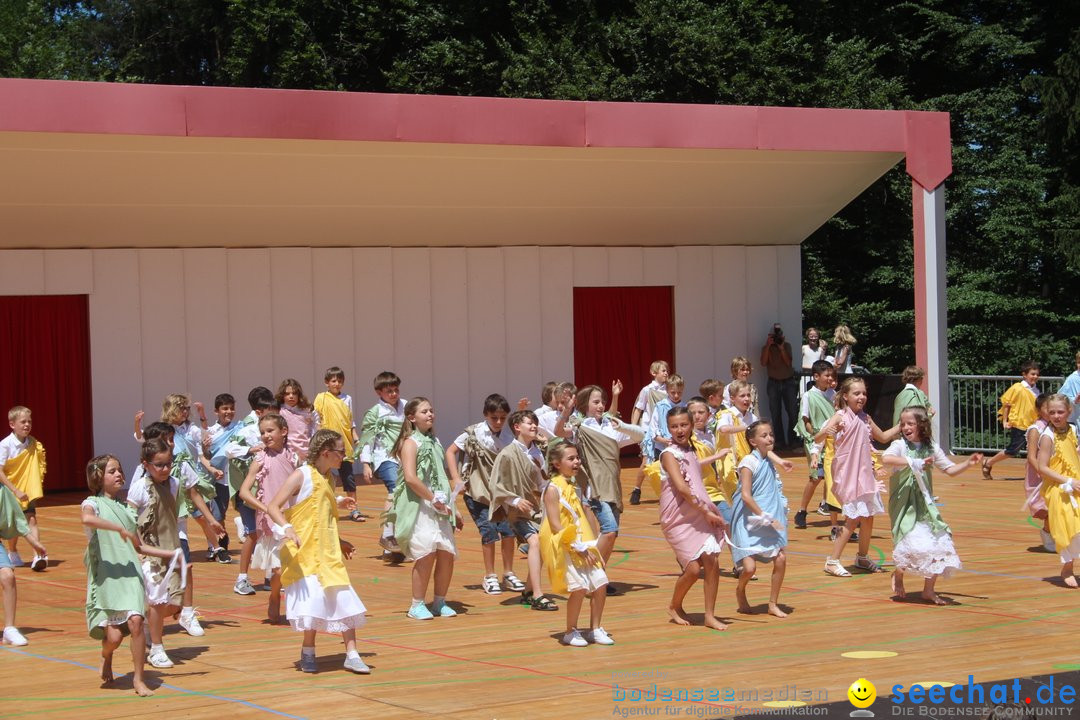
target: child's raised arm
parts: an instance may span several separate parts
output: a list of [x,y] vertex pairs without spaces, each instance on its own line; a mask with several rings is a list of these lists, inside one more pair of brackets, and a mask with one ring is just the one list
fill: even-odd
[[982,462],[984,456],[980,453],[975,453],[970,456],[964,462],[956,463],[950,467],[944,469],[944,472],[951,477],[956,475],[971,466]]
[[267,506],[261,502],[253,495],[252,490],[257,475],[261,469],[261,465],[257,459],[252,461],[247,474],[238,492],[240,499],[250,507],[265,513],[267,512]]
[[134,418],[134,436],[137,442],[142,443],[144,439],[142,428],[142,420],[146,412],[141,410],[135,413]]
[[900,428],[898,424],[884,431],[879,428],[872,418],[868,416],[873,439],[878,442],[884,444],[890,443],[900,435]]
[[566,424],[573,410],[573,404],[568,402],[560,414],[556,422],[554,429],[554,435],[568,439],[572,437],[573,433],[572,429],[566,427]]
[[[618,401],[623,389],[623,385],[619,379],[617,379],[612,382],[611,393],[611,400],[608,412],[612,415],[616,415],[618,411]],[[633,424],[637,425],[637,420],[633,420]],[[638,419],[640,419],[640,411],[638,411]]]

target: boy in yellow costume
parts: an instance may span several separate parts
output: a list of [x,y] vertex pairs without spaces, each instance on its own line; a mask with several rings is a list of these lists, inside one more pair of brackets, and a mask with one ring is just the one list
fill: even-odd
[[[8,419],[12,433],[0,442],[0,483],[9,488],[19,501],[30,530],[37,537],[38,525],[36,515],[36,503],[43,495],[43,481],[46,470],[45,452],[42,444],[30,435],[32,424],[30,408],[22,406],[15,406],[9,410]],[[23,562],[17,551],[18,535],[10,539],[10,561],[14,567],[22,566]],[[31,568],[36,571],[45,571],[48,561],[47,556],[38,554],[32,559]]]
[[[340,479],[343,489],[357,501],[353,465],[351,459],[355,454],[355,446],[360,444],[354,418],[352,397],[343,391],[345,376],[343,370],[335,365],[327,370],[323,377],[328,391],[317,394],[313,402],[313,407],[319,429],[332,430],[342,436],[346,452],[346,458],[334,472]],[[366,518],[357,508],[350,513],[350,519],[362,523]]]
[[982,463],[983,479],[992,479],[991,468],[1006,457],[1015,457],[1026,448],[1026,430],[1039,418],[1035,406],[1035,399],[1040,391],[1036,384],[1040,375],[1040,368],[1037,362],[1027,361],[1021,367],[1022,379],[1008,388],[1000,398],[1001,406],[999,413],[1004,429],[1008,432],[1009,440],[1006,448]]

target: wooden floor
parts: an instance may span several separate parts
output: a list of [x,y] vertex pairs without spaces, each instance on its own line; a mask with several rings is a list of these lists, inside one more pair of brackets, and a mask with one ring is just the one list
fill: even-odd
[[[999,478],[985,483],[974,470],[951,479],[939,473],[935,485],[966,568],[940,587],[956,604],[942,608],[891,599],[888,574],[833,578],[821,572],[828,545],[826,519],[811,513],[811,529],[791,531],[788,572],[781,601],[792,608],[789,619],[735,614],[734,580],[722,576],[718,611],[732,622],[724,633],[669,624],[664,613],[678,568],[657,524],[657,503],[649,490],[642,505],[627,508],[608,574],[627,592],[609,600],[604,624],[618,644],[574,649],[558,645],[564,612],[539,613],[519,606],[515,595],[487,596],[479,589],[482,567],[477,533],[469,521],[458,539],[459,555],[450,600],[458,603],[459,617],[420,622],[407,619],[410,566],[386,567],[377,557],[378,524],[341,522],[342,534],[360,550],[348,564],[353,584],[370,611],[358,648],[374,673],[366,678],[343,671],[341,638],[319,636],[320,672],[309,676],[295,670],[301,637],[289,628],[263,623],[267,593],[242,598],[231,591],[238,567],[206,563],[201,552],[195,565],[196,597],[207,635],[194,639],[172,626],[165,643],[177,665],[168,671],[148,670],[155,697],[141,700],[132,694],[129,674],[113,689],[99,689],[96,673],[100,647],[85,631],[84,533],[78,521],[78,497],[52,498],[39,515],[52,564],[45,574],[18,569],[18,624],[31,644],[0,650],[0,717],[123,718],[165,713],[170,717],[405,718],[604,718],[641,703],[615,702],[622,688],[731,689],[733,701],[671,703],[682,717],[721,717],[760,707],[771,690],[773,699],[803,699],[812,704],[845,699],[846,688],[858,677],[870,679],[884,696],[893,685],[925,681],[986,681],[1074,668],[1075,639],[1080,628],[1080,595],[1057,584],[1058,558],[1039,549],[1039,533],[1022,511],[1021,463],[1009,460],[994,468]],[[872,553],[887,561],[892,546],[886,517],[878,517]],[[785,490],[793,510],[804,485],[802,464],[784,476]],[[751,587],[751,603],[767,600],[768,567]],[[362,506],[375,515],[384,493],[365,486]],[[698,583],[688,596],[687,610],[699,620],[703,594]],[[126,644],[115,656],[118,675],[131,671]],[[893,656],[865,659],[843,657],[849,651],[883,651]],[[844,561],[853,562],[854,545],[850,545]],[[525,562],[517,559],[518,574],[525,576]]]

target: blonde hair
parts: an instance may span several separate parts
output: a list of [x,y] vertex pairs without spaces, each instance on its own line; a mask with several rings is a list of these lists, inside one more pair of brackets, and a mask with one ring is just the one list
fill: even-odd
[[682,376],[678,374],[673,374],[669,376],[669,377],[665,385],[667,387],[675,387],[685,389],[685,382]]
[[702,382],[699,388],[699,395],[706,399],[723,391],[724,384],[718,380],[710,378]]
[[745,357],[741,356],[737,356],[732,359],[730,367],[731,375],[734,379],[740,370],[746,369],[752,372],[752,363]]
[[857,344],[857,340],[848,326],[841,324],[835,328],[833,340],[834,345],[850,345],[852,346]]
[[8,413],[8,418],[9,422],[13,422],[23,415],[31,415],[30,409],[24,406],[19,405],[11,408]]
[[654,375],[660,372],[661,368],[667,369],[670,373],[670,366],[668,362],[663,360],[657,360],[652,362],[650,366],[650,374]]
[[568,450],[572,449],[578,452],[580,458],[581,452],[577,445],[571,442],[560,439],[558,442],[552,443],[549,447],[546,460],[547,462],[547,473],[550,478],[561,474],[557,468],[557,464],[561,462]]
[[[424,397],[417,396],[413,398],[405,405],[403,413],[404,418],[400,432],[389,455],[394,458],[400,459],[400,454],[401,448],[405,440],[412,436],[415,428],[413,423],[411,417],[415,415],[421,404],[426,402],[430,404],[430,401]],[[430,432],[434,433],[434,427]]]
[[314,466],[319,456],[327,449],[333,449],[333,445],[343,441],[342,435],[335,431],[323,428],[315,432],[309,443],[309,453],[307,459],[308,464]]
[[174,425],[178,424],[182,408],[186,407],[190,410],[190,401],[188,395],[174,393],[166,396],[162,404],[162,410],[161,421]]
[[110,460],[115,460],[120,468],[121,474],[123,474],[123,470],[119,458],[110,454],[102,454],[91,459],[86,466],[87,485],[90,492],[96,495],[102,492],[104,476],[107,465]]
[[837,407],[841,409],[846,408],[847,404],[846,398],[855,384],[863,385],[864,389],[866,387],[865,382],[862,378],[855,376],[849,376],[839,386],[836,396],[835,403]]
[[743,380],[733,380],[729,386],[729,397],[734,398],[741,390],[748,390],[751,388],[751,384],[747,381]]

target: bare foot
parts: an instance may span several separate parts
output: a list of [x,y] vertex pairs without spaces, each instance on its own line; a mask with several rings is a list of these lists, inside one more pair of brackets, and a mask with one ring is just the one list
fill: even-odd
[[137,681],[133,683],[133,687],[136,694],[141,697],[149,697],[154,695],[153,691],[141,681]]
[[752,614],[753,611],[750,605],[749,605],[744,587],[736,587],[736,594],[738,605],[738,612],[746,614]]
[[776,617],[780,618],[784,618],[788,617],[788,614],[780,609],[779,606],[774,603],[769,603],[768,613]]
[[100,669],[100,677],[102,681],[101,687],[111,687],[113,683],[114,679],[112,668],[112,654],[111,652],[107,654],[103,653]]
[[946,600],[942,598],[933,591],[927,592],[923,591],[920,596],[926,601],[935,605],[944,605],[948,604]]
[[1071,574],[1066,576],[1062,576],[1063,581],[1065,585],[1071,588],[1076,588],[1080,587],[1076,578],[1074,575]]
[[713,616],[706,615],[704,619],[704,625],[715,630],[722,631],[727,630],[727,625],[722,622]]
[[902,598],[906,596],[903,580],[903,575],[896,571],[892,572],[892,591],[894,595]]
[[678,625],[682,625],[686,626],[690,625],[689,618],[681,607],[675,607],[669,606],[668,611],[670,617],[673,622]]

